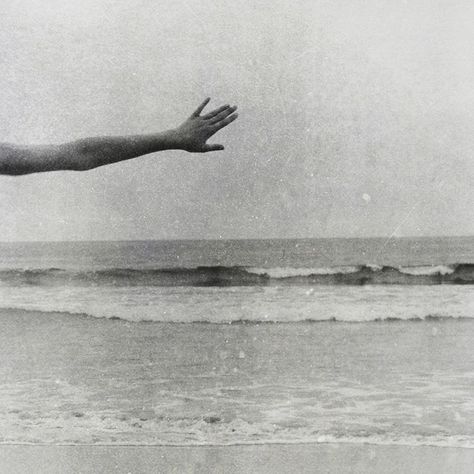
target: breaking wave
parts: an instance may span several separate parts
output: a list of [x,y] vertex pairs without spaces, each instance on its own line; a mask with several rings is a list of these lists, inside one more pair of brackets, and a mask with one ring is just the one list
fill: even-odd
[[449,265],[395,267],[391,266],[362,265],[356,266],[339,266],[324,268],[285,268],[281,267],[267,268],[212,266],[205,266],[193,268],[180,268],[146,269],[120,268],[80,271],[55,268],[43,269],[22,269],[0,270],[0,285],[7,286],[47,286],[66,285],[89,286],[117,286],[121,287],[146,286],[166,287],[171,286],[200,287],[253,286],[272,286],[346,285],[413,285],[474,284],[474,264],[466,263]]

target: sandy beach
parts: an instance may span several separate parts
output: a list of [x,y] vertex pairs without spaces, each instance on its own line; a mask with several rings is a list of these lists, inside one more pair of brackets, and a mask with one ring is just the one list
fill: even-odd
[[0,473],[21,474],[26,472],[55,474],[80,473],[187,473],[334,473],[383,473],[387,474],[404,473],[457,474],[472,473],[474,464],[474,449],[425,447],[354,445],[347,444],[319,445],[310,444],[306,445],[277,445],[214,447],[151,447],[111,446],[27,446],[13,445],[0,447]]

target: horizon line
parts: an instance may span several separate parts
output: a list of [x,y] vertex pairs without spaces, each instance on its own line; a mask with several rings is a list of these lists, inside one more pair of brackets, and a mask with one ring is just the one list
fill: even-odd
[[342,236],[322,237],[266,237],[262,238],[248,237],[220,238],[167,238],[145,239],[94,239],[88,240],[84,239],[76,240],[72,239],[64,240],[0,240],[0,244],[17,243],[90,243],[147,242],[193,242],[202,241],[206,242],[233,241],[253,241],[298,240],[356,240],[379,239],[386,239],[387,241],[409,239],[464,238],[474,237],[474,234],[463,234],[459,235],[435,235],[413,236],[354,236],[346,237]]

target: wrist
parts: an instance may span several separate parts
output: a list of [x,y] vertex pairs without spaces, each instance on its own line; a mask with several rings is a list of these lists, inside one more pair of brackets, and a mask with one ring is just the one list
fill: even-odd
[[165,144],[167,149],[184,150],[183,141],[179,132],[177,129],[171,129],[164,132],[163,133],[163,140]]

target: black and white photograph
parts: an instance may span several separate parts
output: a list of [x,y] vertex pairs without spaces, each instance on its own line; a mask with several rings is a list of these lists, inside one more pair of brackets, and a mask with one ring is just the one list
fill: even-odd
[[0,5],[0,474],[177,473],[473,474],[474,462],[474,3],[466,0],[11,0]]

